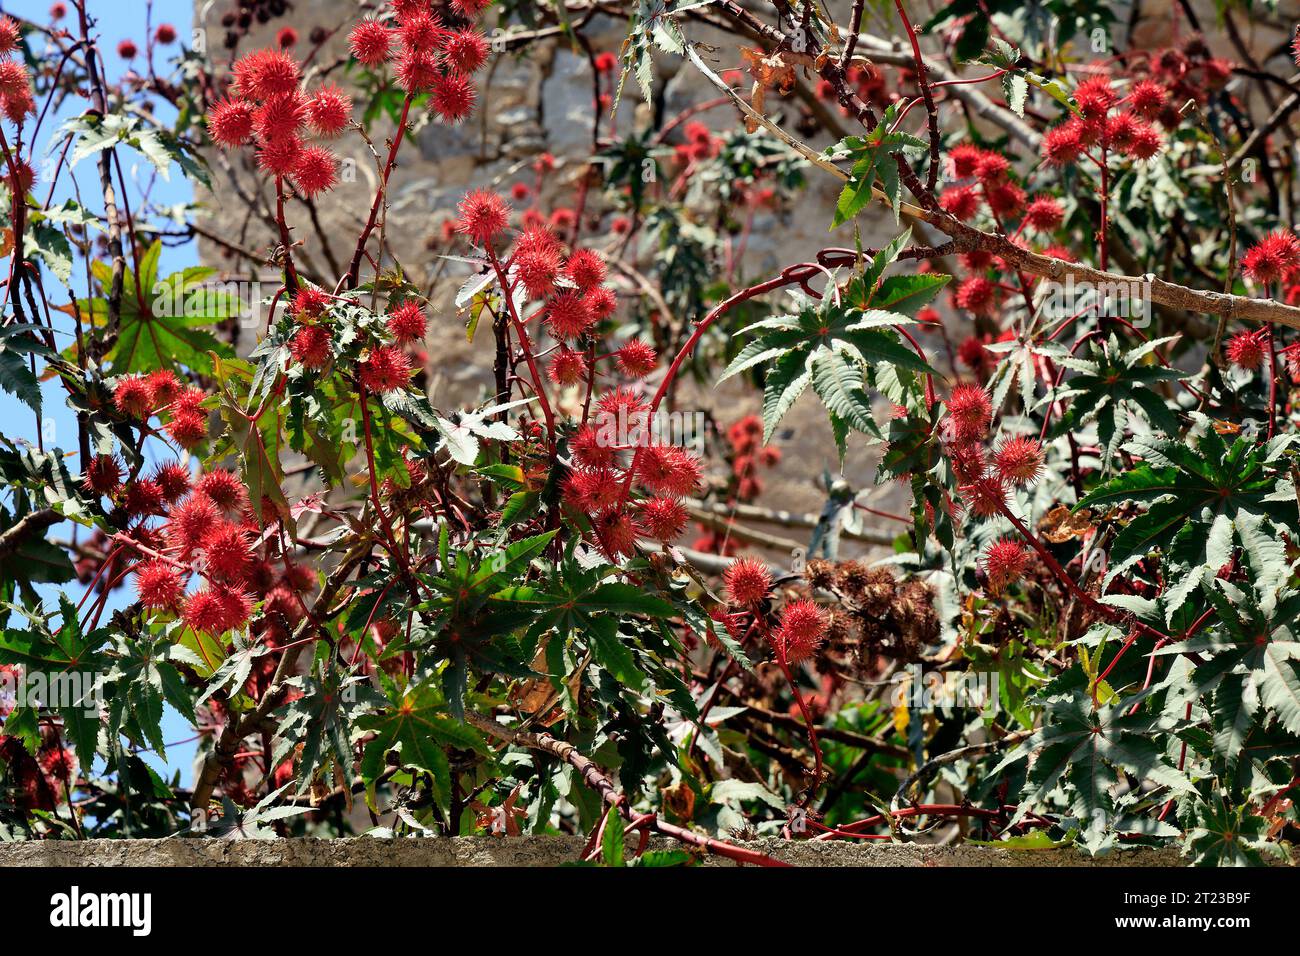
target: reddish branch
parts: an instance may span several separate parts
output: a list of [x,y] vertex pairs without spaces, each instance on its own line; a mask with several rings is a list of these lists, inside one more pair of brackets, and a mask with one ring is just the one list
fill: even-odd
[[633,815],[624,796],[601,768],[571,745],[548,734],[514,730],[475,712],[467,712],[466,721],[485,733],[507,743],[546,753],[574,768],[587,786],[599,793],[603,802],[618,813],[620,817],[644,832],[653,831],[738,863],[772,867],[784,867],[790,865],[763,853],[711,838],[663,821],[655,814]]

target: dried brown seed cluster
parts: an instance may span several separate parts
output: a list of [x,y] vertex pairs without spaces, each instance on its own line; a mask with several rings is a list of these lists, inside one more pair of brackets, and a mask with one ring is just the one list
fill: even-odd
[[926,646],[939,640],[939,621],[934,606],[934,594],[928,585],[917,579],[899,580],[890,567],[873,567],[858,561],[834,562],[816,560],[809,563],[805,576],[813,587],[838,593],[843,598],[843,608],[833,615],[821,662],[830,669],[866,674],[878,656],[908,661],[917,659]]

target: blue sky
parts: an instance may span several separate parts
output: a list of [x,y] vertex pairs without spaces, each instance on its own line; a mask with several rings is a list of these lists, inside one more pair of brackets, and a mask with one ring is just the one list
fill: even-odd
[[[88,13],[98,21],[91,28],[98,37],[111,80],[123,74],[129,65],[116,53],[119,40],[130,38],[140,50],[140,64],[145,46],[147,15],[154,27],[166,22],[176,27],[182,42],[190,42],[193,9],[189,0],[157,0],[151,3],[129,3],[122,0],[89,0]],[[152,203],[160,207],[186,203],[192,199],[192,189],[175,166],[168,181],[156,176],[152,164],[128,148],[119,151],[124,175],[140,187],[132,187],[132,213],[141,216],[135,204],[146,187]],[[64,403],[64,395],[57,382],[46,382],[42,387],[47,444],[76,452],[76,419]],[[79,114],[87,104],[69,98],[59,115],[47,115],[33,153],[32,167],[38,171],[38,182],[33,192],[43,200],[50,184],[39,182],[41,163],[64,120]],[[11,439],[37,440],[33,411],[0,390],[0,429]],[[189,783],[195,745],[187,743],[168,749],[166,762],[145,753],[144,758],[167,777],[179,769],[183,783]],[[50,2],[12,2],[0,0],[0,11],[43,24],[49,22]],[[197,251],[193,243],[162,250],[160,275],[197,263]],[[91,158],[74,168],[86,204],[101,213],[103,205],[94,203],[97,182]],[[169,708],[163,723],[164,739],[169,742],[187,738],[193,733],[186,722]],[[155,72],[164,77],[173,67],[167,60],[179,51],[178,44],[154,49]],[[43,280],[54,304],[68,301],[68,293],[50,276]],[[134,592],[129,584],[113,593],[108,610],[127,604]],[[155,97],[155,111],[163,122],[171,122],[176,114],[165,101]],[[53,198],[55,205],[73,196],[72,186],[63,176]],[[84,270],[79,266],[73,270],[74,293],[79,297],[85,297]],[[69,15],[61,22],[66,29],[76,30],[75,9],[68,1]],[[50,535],[66,539],[71,530],[68,524],[52,527]],[[75,602],[84,593],[76,581],[65,586]],[[77,474],[82,465],[70,458],[69,469]],[[42,593],[52,599],[57,589],[47,588]]]

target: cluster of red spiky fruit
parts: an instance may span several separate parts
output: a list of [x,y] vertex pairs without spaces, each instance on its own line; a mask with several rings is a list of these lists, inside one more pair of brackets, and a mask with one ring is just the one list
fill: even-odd
[[[217,469],[194,476],[179,460],[160,464],[148,475],[125,475],[122,463],[113,455],[100,455],[88,462],[81,483],[88,494],[110,498],[126,516],[119,542],[104,563],[111,570],[115,556],[122,554],[132,563],[119,577],[133,572],[140,603],[149,610],[175,612],[194,631],[217,635],[248,623],[255,600],[263,600],[267,627],[279,622],[287,628],[301,617],[301,603],[297,596],[312,584],[315,576],[286,565],[281,575],[270,563],[272,538],[261,533],[258,520],[275,520],[274,510],[262,501],[260,516],[253,511],[245,485],[233,472]],[[198,579],[203,585],[190,592],[189,584]],[[273,605],[279,608],[278,617],[269,613]]]
[[437,15],[428,0],[394,0],[395,25],[376,19],[363,20],[350,32],[349,41],[353,57],[364,66],[374,69],[390,63],[399,85],[409,94],[428,94],[430,111],[446,122],[459,123],[472,113],[476,95],[471,77],[487,59],[488,45],[482,34],[467,27],[486,5],[486,0],[453,0],[449,7],[462,22],[458,25],[449,24]]
[[207,115],[207,126],[214,141],[225,150],[256,142],[259,168],[271,175],[291,181],[301,194],[309,197],[333,188],[337,181],[337,157],[326,147],[307,143],[308,133],[324,138],[337,137],[351,122],[352,99],[335,84],[323,84],[309,97],[303,90],[300,64],[289,52],[277,49],[262,49],[249,53],[234,63],[231,94],[213,105]]
[[[13,55],[20,48],[21,35],[17,23],[9,16],[0,16],[0,113],[16,126],[21,125],[27,116],[35,112],[35,102],[31,87],[31,77],[21,58]],[[9,155],[0,171],[0,175],[19,195],[26,195],[34,181],[34,172],[31,166],[16,154],[6,150]]]
[[[1020,435],[1004,437],[989,454],[985,444],[992,418],[991,400],[983,386],[963,382],[955,387],[949,397],[944,431],[947,449],[965,506],[976,518],[989,519],[1006,513],[1008,496],[1012,489],[1027,487],[1041,476],[1044,464],[1044,450],[1038,438]],[[1018,541],[1003,540],[990,547],[984,557],[991,589],[996,593],[1020,578],[1029,558]]]
[[[405,348],[423,340],[427,329],[427,316],[422,306],[414,298],[390,302],[385,318],[385,326],[391,340],[377,338],[362,355],[356,367],[357,383],[368,391],[376,394],[405,388],[413,370],[412,361]],[[309,371],[317,372],[326,369],[335,355],[334,330],[327,312],[333,297],[317,288],[303,284],[290,302],[289,311],[296,321],[296,328],[289,342],[290,355]]]
[[118,412],[129,419],[143,423],[155,416],[166,417],[165,431],[181,448],[192,449],[207,437],[207,416],[201,405],[207,396],[199,387],[183,385],[171,371],[159,370],[146,375],[132,374],[119,378],[114,385],[113,402]]
[[[824,641],[830,625],[828,615],[812,599],[801,598],[788,601],[781,611],[776,627],[763,631],[778,659],[788,664],[801,662],[813,656]],[[729,600],[730,608],[714,614],[734,637],[740,634],[740,623],[746,614],[761,613],[774,584],[772,572],[762,561],[751,558],[739,558],[724,571],[724,583]]]
[[1062,166],[1073,163],[1086,156],[1101,164],[1105,156],[1118,154],[1139,160],[1149,160],[1163,149],[1163,135],[1149,120],[1159,115],[1166,101],[1161,87],[1151,82],[1134,83],[1125,96],[1106,75],[1096,75],[1085,80],[1076,88],[1074,96],[1079,111],[1044,134],[1041,151],[1047,165]]
[[[596,355],[603,325],[617,309],[617,295],[606,283],[605,261],[592,249],[567,247],[549,226],[527,222],[511,234],[512,208],[500,194],[486,190],[468,192],[459,205],[457,231],[482,250],[506,287],[507,299],[522,304],[519,314],[512,316],[521,331],[541,326],[555,341],[545,376],[558,388],[582,388],[594,393],[600,361],[609,360],[622,378],[635,380],[647,377],[657,366],[657,355],[651,345],[636,338],[603,355]],[[655,440],[650,407],[639,389],[618,385],[597,394],[569,442],[572,466],[563,484],[564,501],[572,510],[588,517],[598,546],[609,557],[632,554],[638,536],[669,542],[680,534],[689,518],[681,499],[695,491],[703,476],[699,459],[684,448]],[[636,487],[643,499],[633,505],[630,492]]]
[[[947,156],[948,179],[952,183],[938,198],[943,209],[964,223],[984,214],[991,217],[999,231],[1008,231],[1008,224],[1018,218],[1020,224],[1011,233],[1012,242],[1027,247],[1026,232],[1049,239],[1042,252],[1047,255],[1068,260],[1074,257],[1061,246],[1050,243],[1050,238],[1064,223],[1065,209],[1056,198],[1045,194],[1030,198],[1017,180],[1008,160],[1004,155],[969,143],[954,146]],[[955,307],[986,319],[993,318],[1001,307],[1004,287],[995,276],[1015,271],[1002,258],[977,249],[963,253],[959,259],[969,274],[952,291],[952,300]],[[974,369],[985,363],[985,357],[982,340],[976,338],[963,345],[962,360]],[[917,318],[932,324],[937,319],[937,313],[926,309]],[[1023,283],[1033,280],[1022,276]]]

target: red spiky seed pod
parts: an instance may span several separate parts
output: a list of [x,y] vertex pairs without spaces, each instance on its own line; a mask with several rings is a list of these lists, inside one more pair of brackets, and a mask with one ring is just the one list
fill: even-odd
[[1022,487],[1036,481],[1042,474],[1044,459],[1044,451],[1038,439],[1024,436],[1017,436],[1003,441],[998,447],[993,458],[994,465],[1000,477],[1005,481],[1016,486]]
[[757,559],[741,558],[732,563],[723,574],[725,588],[732,603],[742,607],[754,607],[765,600],[773,585],[773,575],[767,565]]
[[1025,221],[1028,227],[1040,232],[1052,232],[1062,224],[1064,217],[1064,210],[1058,200],[1050,196],[1039,196],[1029,203],[1025,211]]
[[399,390],[406,387],[412,371],[410,360],[402,350],[395,346],[380,346],[372,351],[364,362],[359,366],[358,374],[360,382],[368,391],[376,393]]
[[1235,335],[1226,343],[1225,353],[1229,361],[1234,365],[1240,368],[1253,371],[1258,368],[1265,359],[1266,353],[1262,330],[1254,332],[1242,332]]
[[243,528],[231,522],[219,522],[203,541],[201,550],[205,563],[205,570],[211,580],[227,582],[243,582],[253,567],[254,555],[249,537]]
[[778,628],[769,636],[775,652],[788,664],[798,663],[812,657],[824,641],[829,625],[829,620],[825,612],[814,602],[808,599],[796,599],[788,604],[782,611]]
[[208,498],[222,511],[233,512],[242,510],[248,503],[247,490],[241,481],[233,472],[223,469],[218,469],[202,474],[195,485],[196,492]]
[[140,601],[146,607],[156,609],[173,609],[179,604],[184,589],[181,575],[171,564],[160,560],[152,560],[139,566],[135,573],[135,584]]
[[991,316],[997,307],[997,290],[993,282],[983,275],[974,275],[964,280],[956,290],[955,301],[958,307],[982,316]]
[[351,119],[352,103],[351,97],[335,84],[326,84],[319,88],[314,96],[307,104],[307,118],[312,128],[321,136],[334,137],[340,134],[347,126]]
[[992,413],[991,400],[984,388],[974,383],[961,383],[953,389],[948,402],[948,412],[953,422],[957,437],[966,440],[983,436],[989,427]]
[[184,390],[174,373],[168,370],[158,370],[146,375],[146,383],[151,391],[153,408],[157,409],[171,405],[180,398]]
[[970,177],[975,174],[976,167],[984,153],[980,148],[970,143],[962,143],[953,147],[948,154],[948,164],[953,177],[960,179]]
[[593,318],[585,303],[582,295],[575,290],[565,289],[556,294],[547,302],[545,322],[548,329],[558,340],[571,339],[582,335],[593,323]]
[[126,485],[123,500],[123,508],[131,517],[142,517],[161,513],[164,502],[163,490],[155,480],[139,478]]
[[230,149],[247,143],[252,136],[254,123],[254,104],[246,100],[226,98],[214,104],[207,114],[206,120],[209,133],[216,144],[223,148]]
[[576,250],[570,255],[565,267],[565,272],[581,292],[586,292],[605,282],[606,266],[602,259],[594,251],[585,248]]
[[119,412],[137,419],[146,419],[153,408],[153,393],[144,377],[137,375],[129,375],[119,379],[114,388],[114,403]]
[[168,433],[182,448],[191,449],[207,438],[207,417],[198,412],[179,410],[174,412],[166,427]]
[[500,195],[488,190],[474,190],[467,194],[458,205],[459,217],[458,230],[469,238],[475,245],[486,247],[506,229],[509,221],[510,207]]
[[588,373],[588,367],[585,357],[581,352],[567,348],[561,348],[555,354],[548,365],[547,372],[548,376],[553,383],[559,386],[568,386],[577,384],[585,381]]
[[463,122],[472,114],[476,98],[476,91],[472,81],[468,76],[456,73],[447,73],[439,76],[433,80],[430,101],[431,111],[447,123],[456,124]]
[[627,556],[635,553],[635,544],[640,530],[637,526],[633,516],[624,509],[613,509],[597,514],[592,522],[595,533],[602,552],[612,560],[616,560],[621,556]]
[[570,451],[576,461],[581,465],[594,468],[606,468],[613,465],[617,457],[617,451],[596,426],[588,424],[580,427],[569,442]]
[[1047,130],[1042,139],[1041,152],[1046,164],[1050,166],[1065,166],[1077,160],[1084,150],[1084,146],[1080,124],[1072,120]]
[[120,486],[123,475],[121,462],[112,454],[96,456],[87,464],[82,484],[86,490],[96,495],[112,496]]
[[658,496],[642,502],[639,519],[649,537],[662,542],[669,542],[679,536],[685,528],[689,517],[685,507],[679,499],[669,496]]
[[987,519],[1003,513],[1006,503],[1006,486],[1000,476],[987,475],[959,487],[964,502],[973,515],[981,519]]
[[983,151],[975,163],[973,174],[979,181],[987,187],[1001,182],[1007,175],[1010,169],[1010,161],[1002,154],[989,151]]
[[940,205],[945,210],[961,221],[967,221],[973,218],[978,212],[983,202],[982,193],[973,185],[964,185],[946,189],[939,198]]
[[258,100],[263,100],[295,90],[300,78],[299,66],[294,58],[282,50],[262,49],[251,52],[238,60],[233,67],[234,82],[233,86],[242,96]]
[[643,378],[655,369],[657,362],[657,356],[652,346],[640,340],[631,340],[619,349],[617,353],[617,363],[620,371],[625,375],[632,378]]
[[304,149],[303,143],[296,136],[286,136],[261,145],[257,152],[257,163],[259,168],[269,174],[282,177],[291,176],[294,172]]
[[372,67],[380,65],[387,60],[392,42],[392,32],[382,23],[372,19],[365,19],[358,23],[349,34],[349,47],[354,58],[364,65]]
[[161,489],[164,500],[169,503],[174,503],[190,492],[190,474],[184,465],[176,461],[161,464],[153,474],[153,479]]
[[576,509],[590,514],[617,506],[622,498],[622,479],[620,474],[609,468],[600,467],[594,468],[576,468],[566,477],[563,488],[563,494],[566,502]]
[[1290,230],[1282,229],[1271,233],[1247,251],[1242,261],[1242,270],[1245,275],[1258,284],[1262,285],[1282,279],[1300,266],[1300,241]]
[[1083,81],[1076,89],[1074,97],[1080,111],[1086,117],[1092,119],[1104,118],[1117,101],[1118,97],[1109,79],[1105,77],[1097,76]]
[[699,484],[702,476],[700,464],[695,457],[679,447],[671,445],[650,445],[640,449],[637,459],[636,480],[650,493],[668,493],[685,496],[691,494]]
[[1164,86],[1152,80],[1143,80],[1134,84],[1129,92],[1128,101],[1134,112],[1148,119],[1156,118],[1163,109],[1167,101],[1168,95]]
[[990,589],[995,593],[1000,593],[1009,585],[1017,582],[1023,577],[1028,565],[1029,557],[1027,550],[1023,544],[1013,539],[1003,538],[990,545],[983,554],[983,566],[989,582]]
[[228,630],[227,624],[228,616],[226,608],[220,596],[213,589],[204,589],[191,594],[185,601],[182,613],[182,619],[187,627],[196,632],[217,636]]
[[386,318],[386,326],[399,344],[405,344],[425,337],[427,325],[425,313],[416,300],[407,300],[390,311]]
[[454,71],[468,76],[482,67],[488,56],[488,44],[483,35],[476,31],[466,30],[451,33],[446,37],[443,49],[444,59]]
[[7,55],[17,49],[21,36],[18,24],[10,16],[2,16],[0,20],[0,55]]
[[308,115],[307,100],[299,90],[295,89],[287,93],[273,96],[256,109],[253,114],[253,129],[259,141],[265,145],[279,140],[292,138],[299,135]]
[[433,52],[441,47],[446,36],[446,32],[437,17],[424,10],[415,10],[401,17],[398,28],[398,36],[405,50],[411,52]]
[[166,532],[168,541],[180,550],[183,561],[187,560],[221,519],[220,508],[204,494],[192,494],[170,510]]
[[588,291],[583,298],[584,304],[594,321],[601,321],[610,317],[615,311],[617,307],[617,297],[613,290],[606,286],[602,285]]
[[330,304],[330,296],[322,290],[312,286],[300,285],[293,298],[290,309],[291,313],[300,317],[314,317],[320,315]]
[[337,165],[335,156],[329,149],[318,146],[311,146],[302,148],[290,174],[290,178],[299,191],[306,197],[312,197],[331,189],[337,184]]

